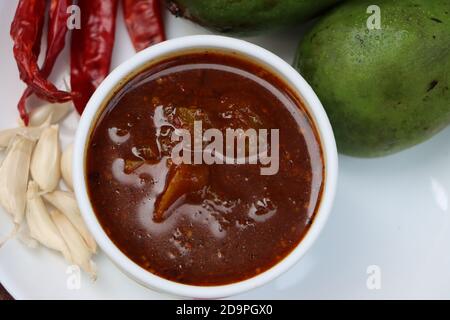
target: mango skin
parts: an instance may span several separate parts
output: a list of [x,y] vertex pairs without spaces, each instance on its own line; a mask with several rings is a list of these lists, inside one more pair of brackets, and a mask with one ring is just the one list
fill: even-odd
[[375,2],[381,9],[381,30],[367,30],[366,21],[370,15],[366,12],[369,5],[374,4],[373,0],[360,0],[343,4],[319,21],[306,35],[300,45],[294,65],[315,90],[326,110],[334,130],[339,151],[345,154],[362,157],[374,157],[388,155],[410,147],[431,137],[450,123],[450,0],[379,0]]
[[254,34],[267,29],[272,29],[302,23],[315,16],[332,5],[342,0],[166,0],[168,8],[173,14],[187,18],[208,28],[222,33],[243,34]]

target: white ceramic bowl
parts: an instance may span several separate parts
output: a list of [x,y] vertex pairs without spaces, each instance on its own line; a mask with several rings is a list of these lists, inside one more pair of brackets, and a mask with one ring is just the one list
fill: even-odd
[[[92,96],[81,118],[75,140],[73,165],[75,193],[81,212],[86,223],[101,248],[112,261],[125,273],[138,282],[149,288],[178,296],[197,298],[217,298],[231,296],[260,286],[272,280],[290,268],[300,259],[316,240],[326,221],[334,200],[337,177],[338,161],[335,141],[331,126],[324,110],[318,98],[306,81],[288,64],[276,55],[260,47],[244,41],[232,38],[219,36],[202,35],[178,38],[160,43],[140,52],[130,59],[123,63],[108,75]],[[232,284],[217,286],[199,286],[185,285],[162,278],[147,271],[131,260],[117,248],[104,231],[96,217],[90,202],[87,190],[85,175],[85,164],[86,148],[92,127],[95,123],[99,110],[109,96],[128,76],[153,60],[158,60],[164,57],[188,51],[210,49],[228,52],[236,52],[277,72],[279,77],[288,83],[295,92],[301,97],[313,120],[319,133],[323,149],[325,166],[325,183],[319,208],[309,230],[303,239],[290,254],[270,269],[252,278]]]

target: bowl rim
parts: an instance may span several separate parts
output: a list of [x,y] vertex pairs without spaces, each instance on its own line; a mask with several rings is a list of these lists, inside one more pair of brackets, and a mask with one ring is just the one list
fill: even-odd
[[[143,50],[121,64],[110,73],[93,94],[88,103],[79,122],[74,144],[73,173],[74,190],[81,213],[88,228],[101,248],[109,258],[113,262],[125,273],[138,282],[149,288],[178,296],[209,299],[226,297],[238,294],[263,285],[281,275],[298,262],[314,243],[324,226],[329,215],[335,195],[337,183],[338,169],[338,159],[336,145],[332,129],[324,108],[311,87],[295,69],[279,57],[263,48],[245,41],[229,37],[213,35],[198,35],[178,38],[166,41]],[[91,205],[87,189],[87,184],[85,178],[85,165],[86,147],[92,127],[97,119],[99,109],[103,106],[105,101],[124,79],[141,67],[156,59],[192,49],[196,50],[209,49],[235,52],[262,63],[270,68],[281,78],[288,83],[295,92],[303,101],[304,105],[315,124],[321,143],[323,151],[325,174],[325,182],[320,203],[311,226],[303,238],[287,256],[267,270],[251,278],[234,283],[216,286],[198,286],[182,284],[163,278],[144,269],[127,257],[112,241],[101,226]]]

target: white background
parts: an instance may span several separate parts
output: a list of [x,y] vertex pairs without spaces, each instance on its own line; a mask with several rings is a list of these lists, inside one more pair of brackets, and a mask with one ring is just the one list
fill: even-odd
[[[365,299],[418,298],[450,298],[450,215],[448,199],[450,187],[450,128],[425,143],[396,155],[379,159],[366,160],[340,156],[340,174],[336,201],[329,220],[318,241],[299,263],[287,273],[265,286],[233,298],[242,299],[335,299],[361,298]],[[57,255],[43,248],[35,250],[27,248],[17,240],[12,240],[0,249],[0,282],[17,298],[93,299],[98,298],[127,299],[166,299],[170,298],[144,288],[130,280],[124,275],[102,254],[96,257],[99,276],[94,284],[83,274],[80,290],[67,290],[66,263]],[[15,126],[17,118],[16,105],[24,87],[20,81],[13,57],[9,29],[16,5],[16,0],[0,0],[0,129]],[[301,34],[301,27],[261,37],[246,39],[274,52],[291,63]],[[122,22],[122,15],[120,9],[113,58],[113,68],[129,57],[134,53]],[[166,20],[168,37],[171,38],[209,32],[188,22],[167,15]],[[367,269],[369,265],[378,265],[381,271],[381,290],[369,290],[366,285],[368,276]],[[62,124],[63,143],[71,142],[76,127],[78,116],[74,113]],[[55,67],[56,80],[62,83],[60,78],[68,73],[68,57],[66,51]],[[9,216],[0,209],[0,239],[11,227]]]

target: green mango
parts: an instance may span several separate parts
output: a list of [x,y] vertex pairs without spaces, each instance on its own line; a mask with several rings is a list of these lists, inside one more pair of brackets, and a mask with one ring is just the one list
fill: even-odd
[[222,33],[249,34],[269,29],[292,25],[299,24],[315,16],[332,5],[342,0],[167,0],[169,10],[175,15],[187,18],[208,28]]
[[[342,4],[320,20],[305,36],[300,44],[294,65],[315,90],[326,110],[331,122],[340,152],[353,156],[370,157],[382,156],[400,151],[428,139],[450,123],[450,0],[359,0]],[[375,3],[380,8],[381,29],[373,28],[376,15],[368,12],[368,7]]]

